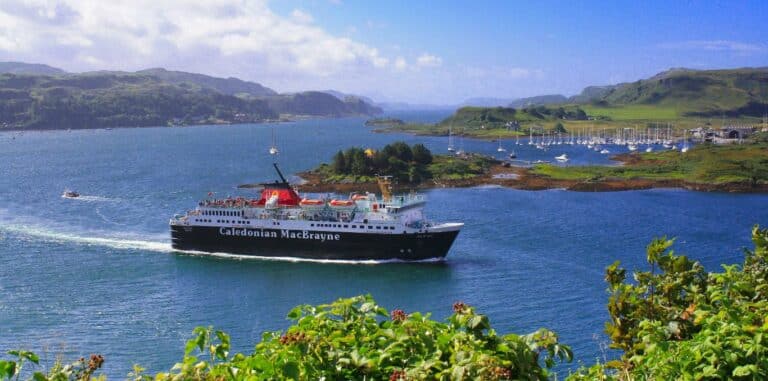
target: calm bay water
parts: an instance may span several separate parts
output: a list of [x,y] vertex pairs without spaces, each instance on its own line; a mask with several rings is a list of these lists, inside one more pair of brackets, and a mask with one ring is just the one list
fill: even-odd
[[[9,133],[0,133],[0,350],[22,347],[44,353],[50,363],[59,354],[70,360],[93,352],[106,355],[105,372],[112,378],[122,379],[136,362],[154,371],[167,370],[182,356],[183,343],[196,325],[213,325],[230,333],[238,351],[251,351],[263,331],[286,328],[285,314],[296,304],[323,302],[369,292],[385,307],[432,312],[439,320],[450,314],[452,302],[462,300],[487,314],[497,331],[526,333],[545,326],[556,331],[565,343],[572,345],[578,360],[589,363],[601,355],[606,296],[602,269],[618,258],[629,268],[644,268],[644,247],[654,235],[678,236],[676,250],[699,258],[709,270],[719,269],[719,264],[741,262],[741,248],[750,246],[749,229],[754,223],[768,224],[768,196],[657,190],[610,193],[579,193],[557,190],[534,192],[488,187],[465,189],[437,189],[429,192],[428,215],[435,219],[464,221],[466,225],[444,263],[340,264],[227,259],[181,255],[170,250],[167,222],[171,215],[193,207],[209,190],[221,195],[249,194],[235,186],[275,178],[267,151],[272,129],[277,131],[282,171],[293,174],[329,160],[336,151],[352,145],[378,147],[396,140],[425,144],[436,152],[445,152],[446,138],[371,133],[360,118],[306,121],[276,125],[254,125]],[[606,156],[569,146],[545,152],[503,141],[524,160],[547,160],[566,152],[574,163],[607,163]],[[494,154],[498,144],[464,139],[464,150]],[[399,115],[428,122],[442,118],[441,112]],[[59,197],[66,187],[84,195],[75,201]]]

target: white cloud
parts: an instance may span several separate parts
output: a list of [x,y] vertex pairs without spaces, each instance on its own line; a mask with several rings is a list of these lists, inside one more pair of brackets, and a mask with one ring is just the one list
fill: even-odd
[[[410,46],[403,41],[386,41],[380,47],[358,41],[355,29],[347,35],[335,35],[321,27],[322,23],[304,10],[296,9],[282,15],[271,11],[268,0],[20,0],[0,0],[0,61],[8,60],[44,63],[73,72],[92,70],[134,70],[157,67],[256,81],[282,92],[333,88],[344,92],[372,95],[384,99],[413,102],[450,103],[472,96],[505,95],[526,79],[535,80],[542,74],[541,69],[482,67],[470,69],[444,61],[437,52],[429,52]],[[357,33],[373,33],[388,27],[386,22],[362,22]]]
[[296,21],[303,24],[309,24],[313,22],[314,20],[311,14],[299,9],[294,9],[291,14],[292,18]]
[[767,45],[725,40],[691,40],[687,41],[673,42],[660,44],[659,47],[666,49],[679,49],[692,50],[715,51],[726,51],[744,54],[762,52],[768,50]]
[[407,64],[406,59],[401,56],[399,56],[395,59],[394,64],[394,68],[401,71],[406,69],[408,65]]
[[[97,69],[134,70],[152,66],[163,66],[188,70],[202,70],[211,74],[236,75],[257,80],[276,75],[298,75],[324,77],[345,73],[384,68],[390,63],[377,49],[351,39],[332,35],[314,24],[311,14],[299,9],[293,10],[289,17],[283,17],[271,11],[266,0],[210,0],[203,2],[191,0],[169,1],[145,0],[46,0],[4,1],[0,2],[0,58],[10,58],[47,63],[75,71]],[[242,68],[253,65],[246,74]],[[95,66],[106,64],[111,67]]]
[[416,64],[421,67],[437,67],[442,65],[442,58],[426,53],[421,54],[416,60]]

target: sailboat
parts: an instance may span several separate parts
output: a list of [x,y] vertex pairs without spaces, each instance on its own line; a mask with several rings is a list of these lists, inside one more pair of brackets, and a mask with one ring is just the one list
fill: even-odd
[[499,144],[497,150],[497,152],[505,152],[507,151],[503,146],[502,148],[501,141],[501,137],[499,137],[499,142],[498,140]]
[[459,140],[460,144],[460,146],[458,150],[456,151],[456,155],[460,155],[459,156],[466,154],[465,153],[463,149],[463,141],[462,137],[463,136],[463,132],[462,132],[462,136],[460,136]]
[[687,137],[687,130],[684,130],[684,136],[683,143],[683,147],[681,148],[681,152],[684,153],[688,152],[689,149]]
[[454,152],[455,150],[453,144],[452,126],[449,126],[448,145],[448,146],[447,150],[450,152]]

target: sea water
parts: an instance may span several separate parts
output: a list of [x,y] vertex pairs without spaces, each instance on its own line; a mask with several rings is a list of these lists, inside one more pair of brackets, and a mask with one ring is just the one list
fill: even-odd
[[[452,302],[464,301],[487,315],[498,332],[529,333],[543,326],[554,330],[574,349],[576,360],[588,364],[606,356],[603,325],[607,318],[604,268],[617,259],[630,269],[646,270],[645,247],[652,238],[663,235],[676,238],[675,250],[700,260],[708,270],[717,271],[721,263],[739,263],[743,260],[742,247],[750,247],[749,232],[753,223],[768,224],[768,195],[707,193],[663,189],[608,193],[580,193],[561,190],[523,191],[487,186],[464,189],[435,189],[428,192],[427,215],[438,221],[463,221],[465,225],[444,263],[350,263],[244,259],[236,256],[203,256],[174,252],[170,247],[168,219],[191,208],[210,191],[218,196],[255,195],[237,185],[276,179],[268,151],[274,129],[280,152],[278,160],[284,173],[291,175],[329,161],[335,152],[353,146],[377,148],[396,140],[424,144],[436,153],[446,152],[447,138],[373,133],[361,117],[278,124],[0,133],[0,350],[23,348],[39,352],[48,365],[59,355],[69,361],[94,352],[106,356],[104,371],[110,378],[122,379],[136,362],[154,372],[170,369],[183,355],[184,342],[196,325],[212,325],[231,334],[235,351],[251,352],[265,330],[285,329],[290,323],[284,316],[294,305],[320,303],[369,292],[386,308],[431,312],[439,320],[450,315]],[[580,147],[558,146],[546,152],[506,139],[502,144],[524,160],[549,160],[565,152],[575,163],[609,163],[607,156]],[[498,143],[462,138],[463,150],[495,155]],[[438,113],[414,113],[403,116],[430,122],[444,116]],[[60,197],[66,188],[83,194],[75,200]]]

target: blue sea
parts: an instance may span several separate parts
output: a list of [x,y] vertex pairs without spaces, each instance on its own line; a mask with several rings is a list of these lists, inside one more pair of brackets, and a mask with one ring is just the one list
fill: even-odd
[[[290,323],[284,316],[294,305],[326,303],[337,298],[369,293],[386,308],[430,312],[439,320],[450,315],[452,302],[464,301],[487,315],[498,332],[529,333],[541,327],[551,328],[575,351],[576,361],[561,371],[613,355],[603,349],[608,342],[602,327],[607,318],[604,268],[617,259],[630,269],[646,269],[645,245],[656,236],[676,237],[675,251],[697,258],[710,270],[719,270],[721,263],[741,263],[752,224],[768,224],[768,195],[704,193],[667,189],[605,193],[582,193],[560,190],[524,191],[488,186],[463,189],[435,189],[428,192],[427,214],[436,221],[462,221],[466,224],[444,263],[320,263],[195,256],[171,251],[167,226],[170,216],[192,208],[211,191],[221,195],[250,195],[236,185],[275,179],[267,149],[275,130],[282,170],[291,175],[329,161],[336,151],[352,146],[376,148],[397,140],[424,144],[435,152],[446,152],[447,138],[373,133],[362,117],[270,124],[0,133],[0,351],[22,347],[40,353],[47,365],[59,356],[72,360],[95,352],[105,355],[104,374],[122,380],[137,362],[152,372],[168,370],[182,357],[184,344],[195,326],[212,325],[231,334],[236,351],[251,352],[265,330],[285,329]],[[549,160],[565,152],[572,160],[567,164],[609,163],[607,156],[578,147],[558,146],[546,152],[505,139],[501,144],[524,160]],[[463,150],[495,155],[499,143],[458,138]],[[441,119],[445,112],[409,112],[392,116],[427,122]],[[64,189],[78,190],[83,196],[78,199],[61,198]]]

